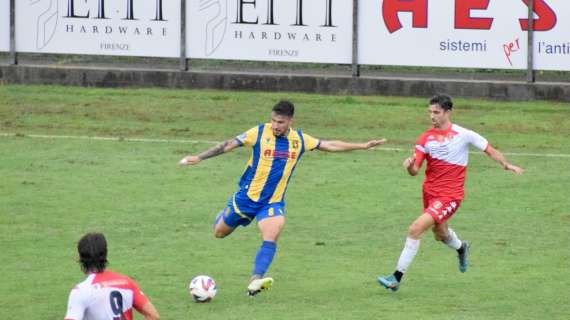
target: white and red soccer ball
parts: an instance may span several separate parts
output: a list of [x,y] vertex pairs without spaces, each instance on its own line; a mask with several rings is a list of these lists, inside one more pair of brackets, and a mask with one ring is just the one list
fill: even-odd
[[212,300],[215,296],[217,292],[217,287],[215,282],[213,278],[209,276],[205,275],[201,275],[194,277],[191,281],[189,285],[189,290],[190,294],[194,300],[194,301],[199,302],[208,302]]

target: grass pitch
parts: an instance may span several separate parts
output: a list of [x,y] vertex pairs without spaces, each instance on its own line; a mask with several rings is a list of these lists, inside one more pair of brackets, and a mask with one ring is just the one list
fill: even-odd
[[[511,103],[457,99],[453,121],[482,134],[514,163],[527,170],[520,178],[503,170],[484,154],[471,154],[464,203],[450,223],[462,238],[472,241],[471,267],[465,275],[458,272],[455,253],[426,234],[417,256],[397,294],[378,287],[376,276],[393,272],[408,226],[421,211],[421,177],[408,177],[400,163],[409,154],[418,135],[429,126],[426,99],[328,96],[280,93],[131,89],[97,89],[31,86],[0,86],[0,133],[11,134],[0,137],[0,231],[2,280],[0,284],[0,319],[63,319],[70,288],[84,278],[76,261],[76,242],[84,232],[101,231],[108,237],[110,268],[134,277],[165,319],[480,319],[567,319],[570,314],[570,142],[570,105],[547,102]],[[233,193],[250,151],[244,148],[185,169],[175,165],[183,155],[201,150],[267,120],[271,106],[280,98],[289,98],[297,105],[296,126],[317,138],[356,141],[385,137],[390,143],[379,150],[334,154],[315,151],[305,154],[287,192],[287,226],[278,244],[278,252],[269,273],[277,280],[273,289],[252,299],[245,295],[248,277],[260,239],[255,225],[240,229],[224,240],[214,239],[211,230],[214,217]],[[191,277],[205,273],[216,279],[220,291],[211,304],[193,304],[186,289]],[[79,136],[122,137],[119,141],[84,139]],[[131,141],[126,138],[164,139],[168,141]],[[34,135],[71,137],[67,138],[40,138]]]

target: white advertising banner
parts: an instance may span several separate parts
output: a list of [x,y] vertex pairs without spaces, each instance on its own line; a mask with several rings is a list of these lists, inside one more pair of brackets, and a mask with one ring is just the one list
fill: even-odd
[[331,63],[352,63],[352,0],[215,0],[188,0],[187,11],[188,15],[187,34],[187,55],[191,58],[226,59],[235,59],[261,61],[281,61]]
[[36,0],[18,0],[16,6],[16,49],[20,52],[63,53],[82,54],[169,57],[178,57],[180,53],[180,0]]
[[549,0],[544,3],[538,2],[536,5],[537,16],[534,22],[534,57],[535,59],[534,68],[542,70],[559,70],[570,71],[570,2],[566,0]]
[[359,64],[423,66],[513,69],[527,69],[527,34],[520,21],[528,16],[527,0],[381,0],[377,1],[361,0],[359,4]]
[[10,51],[10,5],[9,0],[0,0],[0,51]]

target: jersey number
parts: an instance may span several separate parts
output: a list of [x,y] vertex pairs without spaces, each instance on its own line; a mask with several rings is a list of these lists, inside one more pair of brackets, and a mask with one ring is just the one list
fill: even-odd
[[121,320],[126,319],[123,313],[123,298],[120,292],[118,291],[112,291],[110,294],[110,303],[111,309],[113,313],[113,320]]

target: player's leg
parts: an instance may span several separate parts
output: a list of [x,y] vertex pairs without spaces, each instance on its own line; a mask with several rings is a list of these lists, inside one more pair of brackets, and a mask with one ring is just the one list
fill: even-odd
[[451,248],[457,250],[461,249],[462,242],[454,230],[450,228],[447,222],[443,222],[443,223],[435,225],[432,229],[434,236],[437,241],[441,241]]
[[447,221],[452,217],[459,207],[460,201],[451,200],[453,201],[444,201],[442,206],[444,215],[440,223],[437,223],[432,229],[435,239],[444,243],[451,248],[458,252],[459,268],[460,272],[466,272],[468,267],[468,257],[470,246],[469,241],[462,241],[454,230],[450,228]]
[[460,272],[466,272],[468,267],[468,259],[470,244],[468,241],[462,241],[458,236],[455,231],[448,226],[447,222],[434,226],[433,230],[435,239],[444,243],[451,248],[457,251],[458,255],[459,264],[459,268]]
[[285,216],[278,216],[276,217],[267,218],[257,223],[261,233],[263,241],[257,253],[253,270],[252,277],[261,278],[264,276],[272,261],[277,248],[277,240],[285,225]]
[[215,220],[214,225],[213,231],[216,238],[223,238],[229,235],[239,226],[246,226],[254,219],[242,211],[232,196],[228,202],[225,208],[217,215]]
[[235,227],[231,227],[227,225],[223,218],[224,214],[224,211],[221,211],[216,218],[214,225],[214,236],[217,238],[223,238],[231,234],[235,229]]
[[434,226],[435,222],[434,218],[430,215],[424,213],[419,217],[410,225],[404,248],[403,249],[399,258],[395,272],[391,276],[380,277],[377,279],[380,284],[386,288],[394,291],[398,290],[401,281],[405,273],[415,257],[419,249],[421,236],[428,230]]
[[445,243],[448,238],[449,238],[450,234],[448,224],[447,222],[442,222],[444,223],[434,225],[432,229],[433,234],[436,241],[441,241]]
[[273,279],[269,277],[265,277],[265,274],[269,268],[272,262],[277,249],[277,241],[285,225],[285,218],[283,215],[283,207],[273,207],[268,209],[268,211],[263,210],[257,215],[258,223],[258,227],[261,233],[263,241],[256,255],[253,268],[252,274],[248,288],[248,292],[251,296],[269,288],[273,284]]

